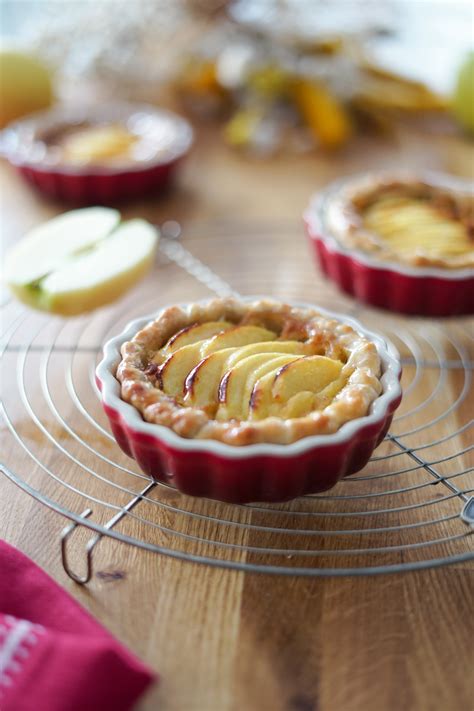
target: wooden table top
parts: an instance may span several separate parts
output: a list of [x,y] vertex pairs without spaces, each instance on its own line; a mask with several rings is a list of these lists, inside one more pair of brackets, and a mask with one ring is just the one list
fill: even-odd
[[[139,707],[146,711],[384,711],[471,708],[474,688],[474,617],[472,613],[474,562],[390,575],[350,577],[273,576],[187,563],[104,537],[94,552],[94,574],[89,584],[81,587],[65,575],[60,558],[60,533],[67,520],[29,496],[7,478],[0,475],[0,535],[33,558],[126,645],[161,674],[161,680]],[[173,218],[183,225],[183,245],[238,291],[313,301],[347,313],[356,312],[366,325],[379,327],[393,338],[404,360],[405,399],[394,427],[408,449],[413,448],[464,491],[473,490],[470,374],[473,365],[472,320],[458,319],[442,323],[397,317],[360,308],[321,278],[311,261],[299,220],[310,193],[341,174],[384,167],[446,169],[469,178],[474,162],[473,146],[453,136],[436,137],[411,128],[388,140],[361,137],[340,156],[295,156],[266,160],[246,159],[225,148],[214,131],[202,132],[173,194],[124,207],[126,215],[139,215],[160,223]],[[387,565],[462,554],[472,550],[473,540],[459,517],[462,501],[441,485],[434,486],[428,471],[387,441],[376,452],[386,458],[369,464],[361,480],[339,484],[334,495],[352,498],[305,500],[263,511],[186,499],[168,489],[158,489],[116,528],[130,537],[201,556],[208,555],[235,562],[328,568]],[[134,464],[112,443],[89,377],[104,338],[133,317],[173,302],[209,296],[210,288],[162,255],[154,272],[123,301],[90,317],[65,322],[35,314],[12,302],[2,310],[2,330],[20,318],[4,356],[3,379],[6,419],[0,421],[4,464],[31,486],[78,515],[90,504],[93,521],[103,524],[146,484]],[[0,166],[3,244],[13,243],[29,227],[62,210],[31,191],[7,166]],[[79,528],[71,538],[68,552],[75,571],[84,569],[84,547],[92,532]],[[277,556],[250,548],[297,548],[296,554]],[[346,549],[380,547],[388,551],[355,555]],[[298,550],[325,550],[325,555],[299,555]],[[88,412],[107,432],[101,434],[87,418]],[[339,525],[348,535],[333,536]],[[294,528],[290,540],[281,528]],[[13,367],[18,377],[6,377]]]

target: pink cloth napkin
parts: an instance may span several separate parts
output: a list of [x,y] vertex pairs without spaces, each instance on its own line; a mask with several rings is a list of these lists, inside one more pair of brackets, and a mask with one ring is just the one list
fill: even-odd
[[121,645],[41,569],[24,555],[4,542],[0,541],[0,711],[123,711],[132,708],[134,703],[154,679],[153,673]]

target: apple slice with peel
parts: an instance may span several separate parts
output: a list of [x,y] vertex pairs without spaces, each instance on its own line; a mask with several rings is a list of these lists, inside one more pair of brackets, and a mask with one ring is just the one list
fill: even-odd
[[242,408],[247,417],[251,403],[251,399],[255,385],[260,379],[270,373],[273,375],[282,367],[292,362],[301,358],[303,356],[289,355],[278,355],[273,359],[271,363],[265,364],[256,369],[248,378],[244,388]]
[[264,353],[251,356],[237,363],[235,367],[227,371],[221,381],[219,388],[219,397],[220,405],[215,418],[222,420],[235,418],[240,419],[245,419],[249,409],[249,399],[255,383],[258,379],[270,371],[276,371],[281,367],[301,356]]
[[184,396],[185,382],[189,374],[201,359],[201,349],[207,340],[201,340],[185,346],[170,354],[161,367],[159,372],[161,380],[162,388],[165,393],[182,400]]
[[69,315],[90,311],[98,306],[113,302],[144,276],[152,267],[157,239],[157,232],[147,221],[136,219],[121,224],[110,236],[96,244],[93,249],[77,256],[71,261],[49,275],[41,282],[42,302],[47,310],[62,314]]
[[[316,407],[316,394],[339,378],[344,363],[322,356],[306,356],[285,364],[275,372],[271,372],[257,380],[250,397],[250,403],[249,418],[255,420],[262,419],[271,415],[286,417],[302,416],[298,411],[303,411],[311,404]],[[300,398],[293,402],[292,399],[300,393]],[[293,408],[296,414],[291,414]],[[292,406],[287,403],[291,400]]]
[[36,282],[63,265],[66,260],[90,248],[97,242],[108,236],[116,228],[120,221],[120,214],[117,210],[99,207],[94,207],[66,212],[32,229],[9,253],[6,259],[4,277],[7,283],[13,286],[22,287]]
[[343,366],[343,362],[323,356],[316,355],[304,357],[285,366],[278,371],[272,389],[272,393],[275,403],[287,403],[290,398],[299,392],[306,391],[317,393],[339,377]]
[[253,387],[249,395],[249,412],[248,416],[249,420],[259,420],[270,416],[270,414],[278,414],[279,407],[275,407],[272,392],[272,388],[279,369],[288,363],[286,363],[281,366],[275,367],[265,373],[257,373],[258,377],[254,379]]
[[163,348],[162,351],[164,355],[168,355],[182,347],[211,337],[232,327],[232,324],[224,321],[201,323],[193,324],[182,329],[172,336]]
[[146,221],[138,219],[119,224],[120,216],[118,212],[102,208],[91,208],[71,212],[54,219],[34,230],[8,255],[5,267],[5,280],[14,294],[21,300],[35,308],[64,315],[77,315],[114,301],[135,284],[152,267],[158,236],[156,229]]
[[295,341],[270,341],[253,343],[236,349],[235,353],[229,357],[227,365],[229,369],[233,367],[240,361],[250,356],[261,353],[278,353],[282,354],[287,353],[299,355],[304,355],[307,350],[307,346],[303,343]]
[[230,356],[238,351],[238,348],[226,348],[211,354],[200,361],[191,371],[188,375],[185,382],[185,403],[197,407],[204,407],[208,405],[217,403],[218,399],[218,390],[222,375]]
[[186,401],[195,406],[202,407],[209,404],[216,404],[218,397],[218,389],[223,373],[233,368],[239,362],[251,356],[261,353],[282,354],[287,353],[304,354],[304,344],[293,341],[266,341],[239,347],[223,349],[211,354],[199,362],[186,379]]
[[270,341],[275,339],[275,333],[261,327],[246,325],[241,326],[236,326],[228,330],[218,334],[211,338],[208,343],[203,349],[203,358],[213,352],[226,348],[237,347],[261,341]]

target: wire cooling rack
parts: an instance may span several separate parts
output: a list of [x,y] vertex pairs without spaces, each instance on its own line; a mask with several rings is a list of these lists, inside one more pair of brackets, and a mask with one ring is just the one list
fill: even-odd
[[[471,319],[436,321],[408,319],[363,308],[341,295],[315,273],[296,225],[230,225],[225,223],[206,225],[186,233],[186,248],[178,239],[178,225],[166,224],[157,267],[143,284],[119,304],[86,317],[64,320],[39,315],[8,299],[2,308],[2,355],[4,387],[1,412],[4,422],[3,473],[28,494],[70,520],[60,539],[63,565],[69,577],[86,584],[93,574],[93,552],[98,542],[105,537],[175,558],[246,571],[312,576],[375,574],[419,569],[474,559],[474,495],[472,420],[473,331]],[[364,470],[340,482],[332,491],[279,505],[234,505],[183,496],[169,486],[149,480],[116,446],[103,414],[93,376],[103,342],[133,318],[158,310],[165,304],[216,294],[256,293],[310,301],[356,316],[369,327],[383,332],[399,349],[404,367],[404,399],[388,435]],[[78,525],[92,531],[85,553],[85,573],[74,572],[84,567],[69,538]]]

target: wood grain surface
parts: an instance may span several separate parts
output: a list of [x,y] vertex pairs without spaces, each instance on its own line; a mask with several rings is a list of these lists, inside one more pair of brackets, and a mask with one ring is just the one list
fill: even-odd
[[[394,575],[316,578],[255,574],[180,561],[105,538],[94,551],[94,578],[81,588],[66,576],[60,561],[60,533],[67,520],[26,494],[5,477],[0,475],[0,535],[33,558],[125,644],[160,673],[161,681],[140,704],[142,711],[419,711],[472,709],[474,660],[473,563]],[[124,214],[142,216],[159,223],[173,218],[183,225],[183,245],[238,291],[312,301],[360,317],[367,326],[381,329],[394,340],[404,361],[405,399],[393,429],[408,448],[425,446],[422,457],[464,491],[472,491],[472,403],[469,375],[474,359],[472,320],[422,321],[362,309],[322,279],[312,263],[299,220],[310,193],[341,174],[386,167],[444,169],[472,179],[474,147],[458,137],[430,135],[411,126],[387,141],[362,136],[341,155],[286,156],[263,161],[241,157],[223,146],[215,130],[202,131],[173,193],[127,206]],[[392,457],[370,463],[361,476],[407,472],[340,483],[329,499],[306,500],[261,510],[186,499],[169,489],[156,489],[117,527],[124,535],[185,552],[234,562],[330,568],[411,562],[472,552],[473,542],[459,516],[461,501],[393,443],[385,442],[375,454]],[[28,484],[77,514],[90,505],[94,522],[104,523],[146,485],[134,463],[88,421],[87,412],[108,432],[90,377],[104,339],[131,319],[174,301],[194,300],[210,294],[209,288],[161,256],[154,272],[120,303],[91,316],[65,322],[32,313],[11,302],[2,310],[2,330],[24,318],[8,344],[2,367],[3,400],[8,420],[1,420],[2,461]],[[8,167],[1,165],[2,244],[13,244],[26,229],[63,209],[31,191]],[[82,527],[73,534],[68,551],[75,571],[84,569],[84,547],[91,534]],[[356,548],[388,547],[386,552],[353,555]],[[265,549],[293,549],[296,555],[268,553]],[[80,398],[81,411],[72,397],[72,388]],[[333,499],[350,494],[361,498]]]

